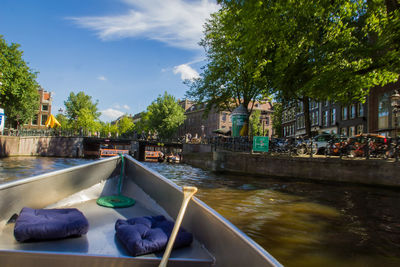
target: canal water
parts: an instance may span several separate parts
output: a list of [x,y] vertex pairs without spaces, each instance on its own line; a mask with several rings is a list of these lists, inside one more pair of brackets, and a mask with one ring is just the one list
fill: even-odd
[[[286,266],[400,266],[400,190],[395,190],[355,185],[327,183],[318,183],[311,181],[276,178],[266,178],[221,174],[217,174],[183,164],[143,163],[179,185],[193,185],[199,188],[197,196],[248,235]],[[20,157],[0,158],[0,183],[46,172],[86,163],[89,160],[79,159]]]
[[331,183],[318,183],[311,181],[276,178],[266,178],[221,174],[217,174],[183,164],[176,165],[159,163],[143,163],[147,166],[157,171],[180,186],[187,185],[197,186],[199,190],[196,196],[221,214],[263,247],[285,266],[363,266],[400,266],[400,190],[395,190],[355,185]]
[[0,158],[0,184],[10,181],[23,178],[41,174],[61,169],[78,165],[94,161],[90,159],[70,158],[42,157],[6,157],[4,158]]

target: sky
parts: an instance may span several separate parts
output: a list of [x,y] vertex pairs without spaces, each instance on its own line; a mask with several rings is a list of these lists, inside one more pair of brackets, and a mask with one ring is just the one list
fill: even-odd
[[18,43],[24,53],[23,57],[33,71],[38,72],[37,82],[47,91],[52,92],[52,113],[57,114],[60,108],[65,109],[64,103],[71,92],[77,93],[81,91],[92,97],[93,101],[98,100],[98,108],[101,114],[101,121],[111,121],[124,114],[135,114],[143,111],[160,95],[166,91],[177,99],[183,99],[188,88],[182,81],[198,77],[202,66],[206,65],[204,49],[198,44],[203,35],[203,25],[212,13],[217,11],[219,7],[214,0],[47,0],[1,0],[0,11],[0,33],[7,43]]

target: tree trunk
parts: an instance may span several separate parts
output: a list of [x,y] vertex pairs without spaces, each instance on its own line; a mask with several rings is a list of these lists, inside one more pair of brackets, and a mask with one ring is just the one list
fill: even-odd
[[310,99],[308,97],[304,97],[303,99],[302,97],[303,108],[305,123],[306,137],[310,138],[311,136],[311,128],[310,111],[309,104]]

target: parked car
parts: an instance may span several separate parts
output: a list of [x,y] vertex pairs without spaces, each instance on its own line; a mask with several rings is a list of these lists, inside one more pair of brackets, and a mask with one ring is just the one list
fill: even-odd
[[317,154],[326,154],[326,149],[329,144],[331,141],[335,143],[338,142],[340,142],[342,138],[340,135],[334,134],[325,133],[317,135],[313,138],[313,142],[316,144],[317,148]]

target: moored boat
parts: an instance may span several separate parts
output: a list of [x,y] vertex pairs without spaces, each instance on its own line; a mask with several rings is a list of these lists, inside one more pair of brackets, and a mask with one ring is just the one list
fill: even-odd
[[[160,262],[163,251],[132,257],[115,236],[116,221],[136,217],[162,215],[171,220],[176,219],[182,200],[182,190],[166,178],[144,166],[129,156],[124,156],[124,160],[117,156],[91,163],[20,180],[0,185],[0,266],[157,266]],[[190,246],[173,250],[167,266],[281,266],[272,256],[228,221],[197,198],[193,198],[188,205],[182,226],[193,235],[193,241]],[[17,242],[14,236],[15,218],[24,207],[36,209],[55,209],[76,208],[88,219],[89,229],[87,233],[78,237],[48,241],[26,242]],[[135,205],[125,208],[106,208],[95,203],[99,197],[117,194],[118,188],[122,188],[121,194],[136,201]],[[122,185],[118,179],[123,176]]]

